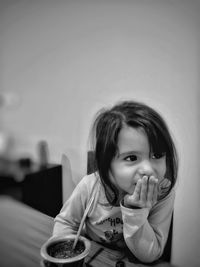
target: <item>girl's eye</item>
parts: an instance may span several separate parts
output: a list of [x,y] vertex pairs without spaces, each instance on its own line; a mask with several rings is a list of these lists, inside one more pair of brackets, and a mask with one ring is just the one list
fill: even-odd
[[151,155],[152,159],[160,159],[166,155],[166,153],[162,152],[158,153],[160,152],[156,153],[152,153],[152,157]]
[[138,159],[136,155],[129,155],[131,156],[127,156],[125,159],[125,161],[131,161],[132,162],[137,160]]

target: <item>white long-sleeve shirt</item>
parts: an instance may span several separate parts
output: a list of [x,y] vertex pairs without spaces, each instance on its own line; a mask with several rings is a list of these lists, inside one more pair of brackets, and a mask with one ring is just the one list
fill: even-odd
[[93,197],[93,203],[85,222],[85,229],[86,233],[92,240],[103,243],[113,244],[122,247],[126,245],[136,258],[144,262],[152,262],[158,259],[162,255],[167,239],[169,231],[174,204],[175,193],[174,189],[163,199],[159,201],[150,210],[146,208],[135,209],[123,207],[122,204],[118,207],[112,207],[107,201],[104,190],[97,172],[83,177],[74,190],[70,198],[66,201],[61,210],[54,220],[55,222],[53,232],[53,236],[58,235],[63,235],[77,232],[80,222],[90,198]]

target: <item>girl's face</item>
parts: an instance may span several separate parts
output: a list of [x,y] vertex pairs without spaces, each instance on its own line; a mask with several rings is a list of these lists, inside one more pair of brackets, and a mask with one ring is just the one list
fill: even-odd
[[126,193],[133,194],[137,181],[145,175],[149,176],[153,175],[154,177],[158,179],[158,182],[163,179],[166,172],[166,155],[163,153],[151,153],[147,136],[142,128],[133,128],[128,126],[124,126],[121,130],[118,137],[118,153],[112,161],[111,160],[110,177],[111,181],[113,182],[122,194]]

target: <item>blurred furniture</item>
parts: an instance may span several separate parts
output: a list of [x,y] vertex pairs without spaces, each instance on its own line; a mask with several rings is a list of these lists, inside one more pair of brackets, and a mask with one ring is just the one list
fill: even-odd
[[[0,197],[0,266],[3,267],[39,267],[41,262],[40,249],[43,243],[51,236],[53,225],[53,218],[42,213],[26,205],[11,198],[5,197]],[[121,259],[123,260],[126,267],[142,267],[147,265],[131,263],[126,257],[122,258],[122,252],[106,248],[92,241],[91,251],[89,255],[86,259],[86,266],[105,267],[112,267],[116,266],[116,262]],[[151,266],[164,267],[172,267],[171,264],[162,262],[161,264],[153,265]],[[95,256],[97,251],[101,252]]]
[[0,159],[0,195],[5,194],[5,195],[9,195],[16,199],[21,200],[22,198],[22,183],[24,179],[25,175],[36,171],[40,169],[40,167],[38,164],[34,164],[29,158],[21,158],[17,160],[9,159],[5,157],[1,156]]
[[71,194],[75,187],[75,183],[74,183],[72,175],[71,166],[69,159],[66,154],[63,154],[62,157],[61,161],[62,169],[62,191],[63,203],[69,198]]
[[50,216],[55,217],[59,212],[61,208],[63,203],[62,198],[62,165],[51,165],[47,167],[26,175],[22,183],[22,202]]
[[21,183],[16,181],[13,177],[13,176],[2,174],[0,176],[0,195],[9,195],[15,198],[16,199],[21,199]]
[[94,153],[95,152],[91,150],[87,152],[87,174],[90,174],[96,171],[95,157]]
[[[62,168],[61,164],[49,164],[46,159],[38,163],[34,163],[28,158],[21,158],[17,160],[13,160],[1,157],[0,160],[0,195],[7,195],[12,197],[15,199],[23,202],[38,210],[43,212],[50,216],[56,216],[59,212],[63,204],[62,199]],[[41,157],[45,154],[44,152]]]

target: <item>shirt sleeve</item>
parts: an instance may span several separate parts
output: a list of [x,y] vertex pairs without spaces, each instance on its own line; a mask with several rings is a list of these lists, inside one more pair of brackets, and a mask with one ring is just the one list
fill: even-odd
[[72,193],[72,194],[69,199],[65,202],[59,214],[55,217],[54,221],[53,236],[60,235],[71,234],[75,234],[77,231],[82,217],[85,210],[88,199],[89,192],[87,191],[89,190],[83,178],[78,184]]
[[165,198],[161,200],[150,210],[146,208],[138,209],[132,209],[124,207],[121,203],[122,218],[124,226],[123,227],[124,238],[126,243],[128,247],[135,256],[140,260],[144,262],[152,262],[160,258],[162,255],[168,236],[174,206],[175,192],[173,188],[172,190]]

